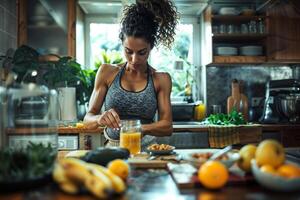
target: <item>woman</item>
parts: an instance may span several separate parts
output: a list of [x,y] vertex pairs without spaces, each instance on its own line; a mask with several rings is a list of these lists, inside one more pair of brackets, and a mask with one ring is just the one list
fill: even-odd
[[[106,126],[104,133],[109,142],[109,146],[118,146],[119,136],[120,120],[125,119],[140,119],[142,123],[142,132],[143,136],[142,143],[143,147],[155,142],[155,136],[168,136],[172,134],[172,119],[170,99],[171,87],[172,86],[170,74],[158,72],[148,64],[147,60],[153,47],[160,43],[169,48],[174,40],[175,29],[177,22],[177,12],[175,7],[170,0],[140,0],[124,9],[124,15],[121,21],[121,31],[119,35],[124,47],[124,52],[127,62],[119,66],[103,64],[97,72],[94,89],[89,104],[89,110],[84,119],[85,123],[91,128],[95,128],[99,126]],[[153,121],[157,109],[158,111],[158,121],[154,122]],[[99,115],[103,103],[105,111]]]

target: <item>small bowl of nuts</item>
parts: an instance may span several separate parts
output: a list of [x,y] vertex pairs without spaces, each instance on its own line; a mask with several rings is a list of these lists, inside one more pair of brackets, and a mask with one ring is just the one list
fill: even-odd
[[148,152],[154,155],[167,155],[173,153],[173,151],[175,148],[176,147],[166,144],[153,144],[149,146],[148,145],[147,150]]

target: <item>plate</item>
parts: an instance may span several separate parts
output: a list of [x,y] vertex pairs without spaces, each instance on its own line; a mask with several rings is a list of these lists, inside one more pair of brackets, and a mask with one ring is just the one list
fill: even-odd
[[167,155],[172,154],[175,148],[173,145],[172,148],[168,150],[149,150],[147,147],[147,150],[150,154],[155,155]]
[[257,182],[261,185],[267,188],[272,190],[288,192],[293,191],[300,191],[300,178],[290,179],[285,178],[283,177],[277,176],[267,173],[261,171],[257,165],[256,161],[254,160],[255,159],[251,160],[251,166],[252,172]]
[[[228,157],[228,159],[224,160],[218,160],[222,163],[229,169],[234,163],[240,159],[240,157],[239,153],[235,152],[228,152],[228,153],[224,155],[227,155]],[[194,166],[194,167],[199,168],[201,165],[207,161],[207,159],[203,158],[204,159],[196,158],[195,158],[192,156],[194,153],[190,154],[188,154],[184,159]],[[201,152],[201,154],[206,154],[205,152]]]

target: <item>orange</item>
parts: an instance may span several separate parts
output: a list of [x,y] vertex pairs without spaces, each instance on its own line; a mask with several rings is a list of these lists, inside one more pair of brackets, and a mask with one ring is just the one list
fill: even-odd
[[281,176],[288,178],[300,178],[300,168],[294,165],[290,164],[283,164],[285,165],[281,165],[277,170],[278,174]]
[[113,173],[121,178],[121,179],[126,180],[129,174],[130,170],[130,168],[128,164],[124,160],[118,159],[116,159],[114,160],[109,163],[108,164],[108,170],[109,170]]
[[218,161],[208,161],[201,166],[198,171],[198,178],[202,185],[210,189],[217,189],[222,187],[227,183],[229,175],[227,168],[220,162]]
[[274,175],[277,175],[276,169],[271,165],[265,164],[267,165],[263,165],[260,169],[262,172],[267,173]]

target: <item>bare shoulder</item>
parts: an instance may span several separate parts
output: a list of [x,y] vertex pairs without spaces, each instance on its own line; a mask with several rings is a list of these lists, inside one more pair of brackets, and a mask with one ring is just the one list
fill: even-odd
[[154,79],[155,79],[159,82],[161,82],[170,81],[171,79],[171,77],[169,73],[167,72],[162,72],[154,71],[153,75]]
[[96,82],[100,84],[102,83],[108,86],[109,85],[110,85],[114,78],[122,67],[122,65],[103,64],[102,64],[99,68],[97,73]]
[[166,72],[161,72],[155,71],[151,74],[153,75],[154,83],[155,87],[157,91],[160,89],[164,88],[168,88],[171,87],[172,83],[171,82],[171,78],[170,74]]

